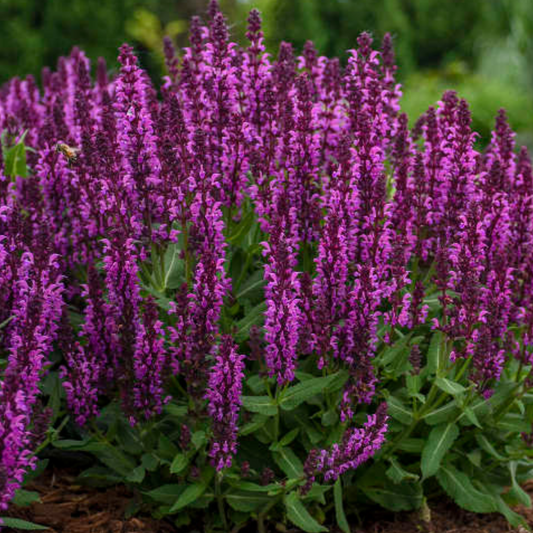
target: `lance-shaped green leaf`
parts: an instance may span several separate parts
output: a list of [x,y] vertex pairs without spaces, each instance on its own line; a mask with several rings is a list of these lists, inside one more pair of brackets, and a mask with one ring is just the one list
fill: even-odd
[[20,507],[26,507],[30,505],[35,502],[40,502],[40,496],[38,492],[33,491],[29,491],[22,489],[18,489],[15,493],[15,495],[12,501],[14,504]]
[[439,366],[439,361],[441,348],[443,340],[443,333],[437,330],[432,336],[428,349],[427,354],[427,371],[432,374],[436,373]]
[[417,481],[419,478],[419,476],[405,470],[393,456],[390,460],[391,466],[387,469],[386,473],[387,477],[395,483],[400,483],[404,481]]
[[459,429],[457,425],[453,423],[437,425],[432,429],[422,452],[421,463],[421,468],[424,479],[430,477],[438,471],[444,457],[459,434]]
[[183,453],[178,453],[174,458],[171,465],[170,470],[171,474],[180,474],[187,467],[189,463],[189,459],[187,455]]
[[285,474],[290,478],[300,478],[303,474],[303,465],[301,461],[297,455],[288,447],[284,447],[279,449],[278,451],[274,452],[274,459],[276,463]]
[[397,341],[390,347],[386,347],[382,353],[376,358],[376,363],[380,366],[386,366],[394,362],[397,357],[401,355],[405,351],[409,352],[408,343],[412,335],[411,333],[401,338]]
[[435,381],[435,385],[445,392],[453,396],[460,394],[466,391],[465,387],[457,383],[446,378],[441,377],[437,377]]
[[518,463],[515,461],[511,461],[508,465],[510,475],[512,484],[511,488],[505,496],[505,500],[512,505],[520,504],[528,508],[532,507],[531,506],[531,498],[528,493],[523,490],[518,483],[516,477],[516,472]]
[[274,498],[258,491],[252,492],[241,490],[237,490],[231,492],[224,497],[230,507],[234,510],[247,513],[257,511],[266,506]]
[[35,531],[36,530],[50,530],[49,526],[45,526],[37,524],[27,521],[16,518],[4,517],[0,517],[0,524],[3,526],[19,530]]
[[460,412],[460,410],[455,400],[453,400],[426,414],[423,418],[426,423],[430,425],[437,425],[447,421],[451,419],[455,419]]
[[404,482],[399,484],[388,483],[382,487],[370,487],[361,489],[369,498],[387,509],[394,511],[411,510],[420,508],[423,499],[423,495],[421,487],[419,483],[412,483]]
[[448,495],[461,507],[470,511],[481,513],[493,512],[497,510],[497,505],[492,496],[475,488],[469,478],[464,472],[460,472],[450,464],[442,465],[437,474],[437,478],[441,486]]
[[334,498],[336,517],[337,524],[340,529],[345,533],[350,533],[350,529],[345,513],[343,503],[343,494],[341,478],[339,477],[336,481],[334,485]]
[[298,497],[297,492],[292,492],[285,497],[284,501],[287,513],[287,518],[295,525],[307,533],[319,533],[328,531],[326,528],[322,526],[312,517]]
[[143,493],[155,501],[169,505],[173,504],[185,490],[185,484],[166,484],[150,491]]
[[254,325],[260,325],[264,320],[264,313],[266,310],[266,302],[262,301],[250,310],[242,319],[237,322],[236,327],[237,330],[235,335],[235,339],[238,344],[244,341],[249,338],[249,334],[250,328]]
[[206,490],[208,485],[206,481],[203,480],[186,487],[184,491],[180,495],[178,499],[170,509],[169,513],[174,513],[191,504],[200,498]]
[[388,414],[393,418],[397,420],[403,424],[409,424],[412,422],[412,418],[413,414],[411,409],[406,406],[403,402],[394,396],[390,396],[387,400],[388,410]]
[[251,421],[243,425],[239,430],[239,434],[244,436],[253,433],[263,427],[269,418],[267,416],[260,414],[256,414]]
[[295,428],[286,434],[279,442],[275,443],[272,444],[269,449],[272,451],[277,451],[284,447],[289,445],[296,437],[298,434],[300,430],[300,428]]
[[497,428],[506,431],[518,433],[529,433],[531,429],[531,425],[525,418],[520,415],[516,413],[506,413],[497,423]]
[[341,386],[347,380],[347,374],[339,372],[328,376],[318,377],[307,380],[287,389],[280,401],[280,405],[284,410],[289,411],[295,409],[302,403],[308,400],[317,394],[332,386]]
[[242,396],[242,404],[245,409],[251,412],[259,413],[267,416],[271,416],[276,415],[278,408],[273,402],[271,398],[265,395],[266,396]]
[[24,142],[27,132],[26,130],[16,144],[10,147],[3,147],[4,157],[4,172],[6,176],[13,178],[19,176],[25,178],[28,176],[28,172],[26,156],[26,147]]
[[485,434],[476,432],[475,437],[477,442],[482,449],[490,455],[499,461],[507,461],[507,458],[499,453],[496,449],[488,439]]

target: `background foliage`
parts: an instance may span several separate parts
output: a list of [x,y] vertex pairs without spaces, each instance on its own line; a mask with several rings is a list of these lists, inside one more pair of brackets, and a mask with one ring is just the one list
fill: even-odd
[[[533,47],[528,37],[533,30],[533,3],[529,0],[496,0],[456,2],[452,0],[377,0],[373,1],[333,0],[224,0],[221,5],[229,17],[232,30],[242,41],[244,35],[246,14],[250,8],[257,7],[264,13],[267,46],[275,54],[280,40],[288,40],[300,49],[307,38],[312,37],[320,52],[343,57],[345,50],[355,47],[355,38],[361,31],[370,30],[380,39],[387,30],[394,34],[399,66],[399,78],[404,86],[403,108],[413,120],[439,98],[444,90],[454,88],[471,103],[475,127],[486,141],[498,105],[506,108],[513,126],[519,133],[519,142],[533,146],[533,132],[529,119],[533,113]],[[38,76],[42,67],[55,64],[57,57],[67,54],[73,45],[78,45],[92,58],[103,55],[111,66],[116,66],[116,50],[125,40],[134,44],[143,64],[155,78],[162,72],[161,35],[170,34],[182,45],[186,40],[187,22],[190,17],[205,10],[205,0],[108,0],[101,2],[82,0],[0,0],[0,29],[3,39],[0,55],[0,81],[30,73]]]

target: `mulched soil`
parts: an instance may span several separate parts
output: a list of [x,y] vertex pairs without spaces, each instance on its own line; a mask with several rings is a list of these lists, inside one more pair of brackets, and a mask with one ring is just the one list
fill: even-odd
[[[47,533],[179,533],[176,528],[167,523],[140,516],[128,519],[124,519],[124,512],[133,495],[124,487],[114,487],[107,489],[93,489],[75,484],[75,474],[67,470],[50,470],[26,488],[40,493],[42,501],[25,508],[12,507],[6,515],[49,526]],[[523,527],[517,530],[509,527],[505,519],[498,514],[480,515],[464,511],[448,501],[444,499],[431,505],[431,520],[429,524],[422,521],[418,513],[394,513],[378,512],[372,516],[367,516],[364,525],[353,528],[353,533],[502,533],[506,532],[527,533]],[[533,529],[533,509],[517,508],[526,519],[529,525]],[[524,487],[533,498],[533,480]],[[287,529],[284,533],[298,533],[296,529]],[[271,529],[272,533],[282,529],[273,525]],[[186,528],[186,532],[193,532],[195,528]],[[6,527],[3,531],[18,531]],[[337,529],[332,527],[331,533],[338,533]],[[250,532],[254,529],[247,529],[246,533]]]

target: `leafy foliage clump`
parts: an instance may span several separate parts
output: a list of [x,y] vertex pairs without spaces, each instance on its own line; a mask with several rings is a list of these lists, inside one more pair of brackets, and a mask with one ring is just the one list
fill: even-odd
[[11,80],[0,93],[2,156],[0,195],[0,352],[3,359],[0,395],[0,506],[29,500],[20,488],[26,471],[45,466],[48,445],[86,464],[77,481],[99,486],[123,482],[137,492],[127,514],[149,511],[182,527],[202,519],[207,531],[226,530],[255,521],[260,532],[268,521],[289,522],[310,533],[324,531],[333,523],[347,533],[353,509],[376,504],[395,511],[431,508],[433,498],[446,494],[471,512],[502,512],[514,526],[522,521],[510,506],[531,503],[520,485],[531,469],[533,294],[533,175],[527,149],[515,150],[514,134],[500,110],[487,151],[477,152],[468,103],[449,91],[419,119],[411,132],[401,108],[390,36],[375,50],[370,35],[362,33],[343,70],[338,60],[319,56],[310,43],[299,58],[285,42],[274,60],[265,53],[259,12],[250,13],[246,49],[231,42],[223,14],[212,1],[206,23],[193,18],[189,46],[177,55],[170,40],[165,41],[167,74],[158,93],[126,44],[119,50],[120,74],[111,80],[101,60],[92,83],[88,58],[78,49],[59,61],[58,72],[45,72],[41,92],[32,78]]

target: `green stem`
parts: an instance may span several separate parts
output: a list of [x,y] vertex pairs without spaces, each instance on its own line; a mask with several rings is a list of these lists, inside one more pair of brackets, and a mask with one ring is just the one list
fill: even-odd
[[459,381],[467,369],[470,363],[471,359],[472,358],[467,358],[465,361],[465,362],[459,371],[455,379],[455,381]]
[[276,414],[274,420],[274,441],[277,443],[279,440],[280,425],[279,406],[277,406]]
[[[498,422],[499,420],[507,411],[513,404],[516,400],[520,398],[523,393],[518,393],[520,394],[513,395],[498,408],[494,414],[494,423]],[[517,382],[515,388],[518,388],[521,384]]]
[[258,533],[267,533],[267,532],[264,521],[268,512],[272,507],[278,503],[279,499],[279,497],[277,498],[273,498],[273,500],[266,505],[258,514],[257,518],[258,526]]
[[218,510],[222,520],[224,531],[228,532],[229,530],[224,507],[224,500],[222,494],[221,487],[221,483],[223,476],[222,472],[218,472],[215,477],[215,493],[217,501],[218,506]]

